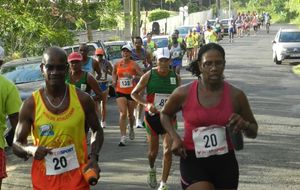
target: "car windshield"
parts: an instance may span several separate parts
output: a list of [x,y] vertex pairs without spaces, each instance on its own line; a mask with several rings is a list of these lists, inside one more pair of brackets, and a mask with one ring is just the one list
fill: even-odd
[[222,20],[219,22],[223,25],[227,25],[229,21],[230,20],[225,19],[227,20]]
[[121,49],[123,45],[108,45],[107,48],[107,54],[109,55],[109,59],[118,59],[122,58]]
[[3,75],[7,78],[12,81],[16,84],[24,83],[28,83],[38,81],[44,80],[43,76],[40,70],[40,63],[35,63],[31,64],[21,65],[3,67],[1,71],[2,76]]
[[279,42],[300,42],[300,30],[298,33],[298,31],[296,32],[282,32],[280,33]]
[[153,38],[155,39],[151,39],[156,43],[157,47],[157,48],[161,48],[169,46],[168,45],[168,38]]
[[193,27],[180,27],[178,28],[179,34],[188,34],[189,32],[192,28]]

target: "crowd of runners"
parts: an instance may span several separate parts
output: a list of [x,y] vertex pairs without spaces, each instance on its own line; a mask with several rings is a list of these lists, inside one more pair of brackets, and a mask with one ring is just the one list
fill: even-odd
[[[230,137],[234,133],[242,131],[247,137],[256,138],[258,127],[245,93],[224,80],[223,74],[225,67],[225,51],[218,43],[221,37],[222,26],[217,18],[214,26],[207,24],[202,27],[198,24],[184,39],[180,37],[177,29],[170,36],[168,47],[160,48],[151,40],[152,34],[147,34],[147,41],[144,47],[142,37],[135,37],[133,41],[134,47],[125,44],[121,49],[122,59],[113,65],[103,57],[105,53],[103,49],[96,49],[94,57],[88,57],[88,49],[86,44],[81,45],[78,52],[74,52],[67,56],[64,50],[58,47],[50,47],[44,53],[40,67],[45,80],[45,86],[37,90],[21,105],[21,101],[15,86],[1,76],[1,91],[0,95],[1,121],[8,115],[15,132],[13,150],[16,155],[26,160],[32,156],[33,160],[31,175],[34,189],[89,189],[90,184],[88,172],[92,170],[97,179],[101,171],[98,162],[100,151],[105,137],[103,131],[111,125],[106,122],[107,113],[106,106],[108,95],[108,75],[112,75],[112,84],[116,93],[116,103],[118,107],[120,138],[118,145],[125,151],[128,140],[134,141],[136,128],[145,128],[147,134],[149,167],[147,181],[151,189],[168,190],[167,181],[172,164],[172,152],[176,155],[181,157],[180,166],[182,189],[198,189],[202,190],[221,189],[237,189],[239,176],[238,165],[234,151],[234,145]],[[236,18],[229,21],[229,32],[236,32],[238,37],[249,34],[247,23],[253,27],[254,31],[259,27],[261,20],[254,14],[238,14]],[[181,85],[180,71],[182,67],[183,58],[186,53],[190,65],[188,70],[197,78],[192,83]],[[155,163],[159,150],[159,139],[161,135],[163,143],[163,158],[162,173],[159,184],[157,180]],[[176,132],[177,126],[176,113],[181,110],[183,114],[185,130],[183,140]],[[1,179],[6,177],[5,158],[3,148],[5,143],[1,141],[0,157],[1,161],[0,170]],[[33,144],[28,144],[27,140],[28,134],[32,134]],[[2,86],[5,82],[7,87],[6,91]],[[153,54],[155,50],[155,61]]]

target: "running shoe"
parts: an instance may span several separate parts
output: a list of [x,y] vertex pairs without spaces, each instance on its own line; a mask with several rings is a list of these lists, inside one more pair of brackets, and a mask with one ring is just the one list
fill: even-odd
[[148,175],[147,182],[149,186],[153,189],[156,188],[157,184],[156,173],[156,169],[154,168],[152,169],[150,169],[148,173]]
[[143,128],[143,121],[139,119],[138,119],[136,123],[136,128]]
[[129,138],[130,140],[134,140],[135,138],[135,133],[133,127],[128,126],[129,134]]
[[126,146],[126,136],[122,136],[120,140],[119,146],[121,147]]
[[167,185],[163,185],[159,187],[158,190],[168,190],[168,189]]
[[103,123],[101,120],[101,124],[102,128],[106,128],[106,122],[104,121]]

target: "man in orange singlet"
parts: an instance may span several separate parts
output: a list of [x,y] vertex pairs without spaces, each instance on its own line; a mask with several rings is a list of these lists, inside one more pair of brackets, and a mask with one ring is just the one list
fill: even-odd
[[[63,49],[56,47],[50,47],[43,55],[41,70],[45,78],[46,85],[33,93],[23,104],[21,108],[13,146],[14,154],[27,160],[29,156],[33,156],[33,161],[31,173],[33,188],[35,190],[54,190],[68,189],[77,190],[90,190],[89,184],[85,180],[82,173],[89,168],[94,169],[99,175],[100,171],[98,164],[99,152],[103,143],[103,131],[99,123],[95,110],[95,105],[90,96],[71,85],[65,84],[65,77],[68,69],[67,58],[66,54]],[[89,126],[92,129],[91,148],[89,155],[86,140],[86,134]],[[31,132],[33,139],[33,145],[27,143],[27,137]]]

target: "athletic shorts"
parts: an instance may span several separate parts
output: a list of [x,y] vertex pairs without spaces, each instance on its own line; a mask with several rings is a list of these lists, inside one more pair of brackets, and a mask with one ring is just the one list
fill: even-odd
[[98,82],[99,86],[102,91],[103,92],[107,90],[108,88],[108,82],[107,81],[105,82]]
[[116,92],[116,98],[119,98],[124,97],[128,100],[134,101],[131,97],[131,95],[129,94],[125,94],[118,92]]
[[195,183],[203,181],[207,181],[213,184],[216,189],[237,189],[238,185],[239,177],[239,170],[237,161],[235,155],[233,150],[223,155],[218,155],[212,156],[205,158],[196,158],[194,151],[187,151],[187,156],[185,159],[183,158],[180,159],[181,185],[183,190],[187,189],[191,185]]
[[173,59],[171,64],[171,68],[172,67],[182,66],[182,59]]
[[[145,127],[148,134],[152,136],[156,136],[165,134],[166,132],[161,123],[160,119],[160,115],[158,114],[150,115],[148,111],[146,111],[145,114],[144,119],[145,123]],[[177,130],[177,125],[176,118],[172,121],[174,122],[173,125]]]
[[7,177],[6,168],[6,155],[4,149],[0,149],[0,178],[2,179]]

